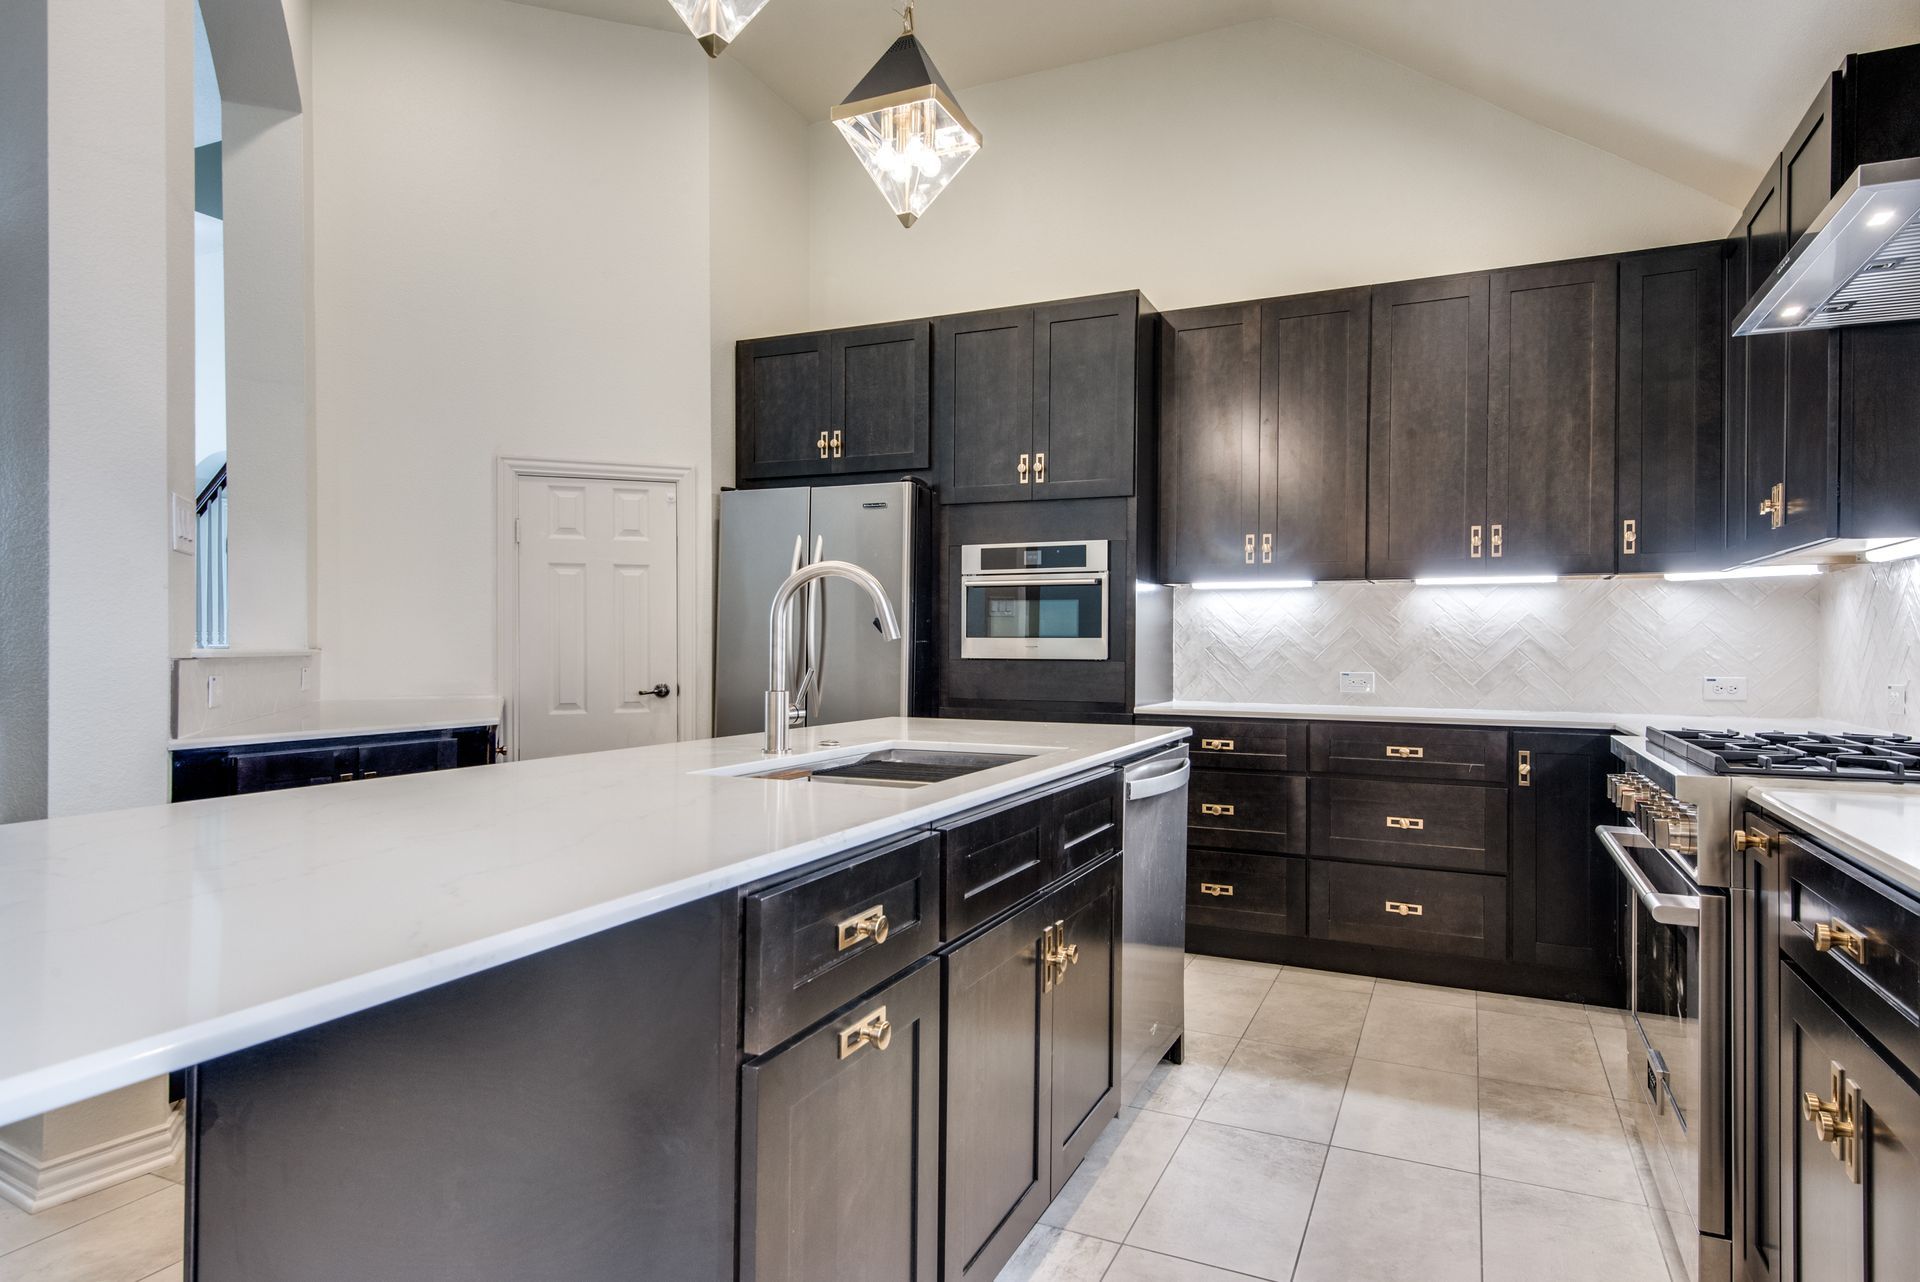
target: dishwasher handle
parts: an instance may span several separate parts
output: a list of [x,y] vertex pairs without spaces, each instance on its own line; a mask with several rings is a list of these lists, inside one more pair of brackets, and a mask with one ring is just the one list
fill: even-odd
[[1189,762],[1183,757],[1174,768],[1148,773],[1143,767],[1138,774],[1129,770],[1126,777],[1125,799],[1129,802],[1150,798],[1172,792],[1188,784],[1191,771]]
[[1638,865],[1622,841],[1623,837],[1632,839],[1638,844],[1643,841],[1636,829],[1603,825],[1595,829],[1598,837],[1636,896],[1657,923],[1685,927],[1697,927],[1700,921],[1701,899],[1699,895],[1672,895],[1659,892]]

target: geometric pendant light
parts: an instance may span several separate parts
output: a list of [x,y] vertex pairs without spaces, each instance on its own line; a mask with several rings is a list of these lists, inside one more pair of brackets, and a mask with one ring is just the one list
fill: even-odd
[[907,0],[903,32],[831,116],[835,124],[905,227],[911,227],[982,145],[982,136],[968,119],[914,34],[913,0]]
[[716,58],[738,35],[741,30],[766,4],[768,0],[670,0],[673,7],[712,59]]

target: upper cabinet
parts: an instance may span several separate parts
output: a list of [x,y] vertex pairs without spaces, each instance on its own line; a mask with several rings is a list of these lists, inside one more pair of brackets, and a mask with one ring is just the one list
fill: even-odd
[[929,406],[930,322],[911,322],[741,342],[736,349],[737,474],[742,480],[752,480],[927,469],[930,464]]
[[1716,570],[1727,565],[1722,364],[1728,325],[1723,285],[1728,255],[1719,241],[1628,256],[1620,261],[1619,310],[1618,485],[1619,568],[1628,573]]
[[1357,579],[1365,576],[1369,290],[1361,289],[1166,314],[1161,349],[1162,461],[1161,533],[1165,577],[1174,583],[1229,579]]
[[1137,453],[1151,442],[1150,360],[1143,351],[1148,313],[1139,294],[1130,293],[940,319],[934,333],[934,424],[940,441],[943,500],[954,504],[1038,499],[1128,496],[1135,492]]

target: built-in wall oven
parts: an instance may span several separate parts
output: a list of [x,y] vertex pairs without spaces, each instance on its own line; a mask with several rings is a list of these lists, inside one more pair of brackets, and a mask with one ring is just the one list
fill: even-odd
[[1103,540],[1068,542],[964,545],[961,550],[960,614],[962,630],[962,659],[1103,660],[1109,658],[1109,600],[1108,543]]

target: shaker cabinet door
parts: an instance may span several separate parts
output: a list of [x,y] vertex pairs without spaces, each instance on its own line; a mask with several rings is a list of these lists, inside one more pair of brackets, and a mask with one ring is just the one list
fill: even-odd
[[832,334],[833,408],[828,448],[834,472],[922,471],[929,466],[931,323],[915,321],[839,332]]
[[1163,313],[1160,422],[1162,570],[1167,582],[1183,583],[1257,576],[1257,554],[1263,499],[1262,477],[1272,458],[1262,421],[1260,305],[1249,304]]
[[1261,440],[1258,573],[1265,578],[1319,580],[1360,579],[1366,577],[1369,289],[1354,289],[1270,301],[1261,311]]
[[1031,496],[1034,443],[1033,310],[1021,309],[943,318],[935,326],[934,383],[934,423],[944,452],[941,470],[947,487],[942,502],[953,504],[1023,500]]
[[832,344],[828,334],[811,334],[742,342],[736,345],[737,474],[744,480],[828,474],[833,470],[830,445],[833,407]]
[[1118,1114],[1120,859],[1107,860],[1054,895],[1055,946],[1067,955],[1053,966],[1051,1037],[1050,1197],[1057,1197],[1107,1123]]
[[1039,306],[1033,313],[1033,474],[1030,494],[1035,500],[1126,496],[1134,493],[1136,387],[1139,299],[1134,293]]

